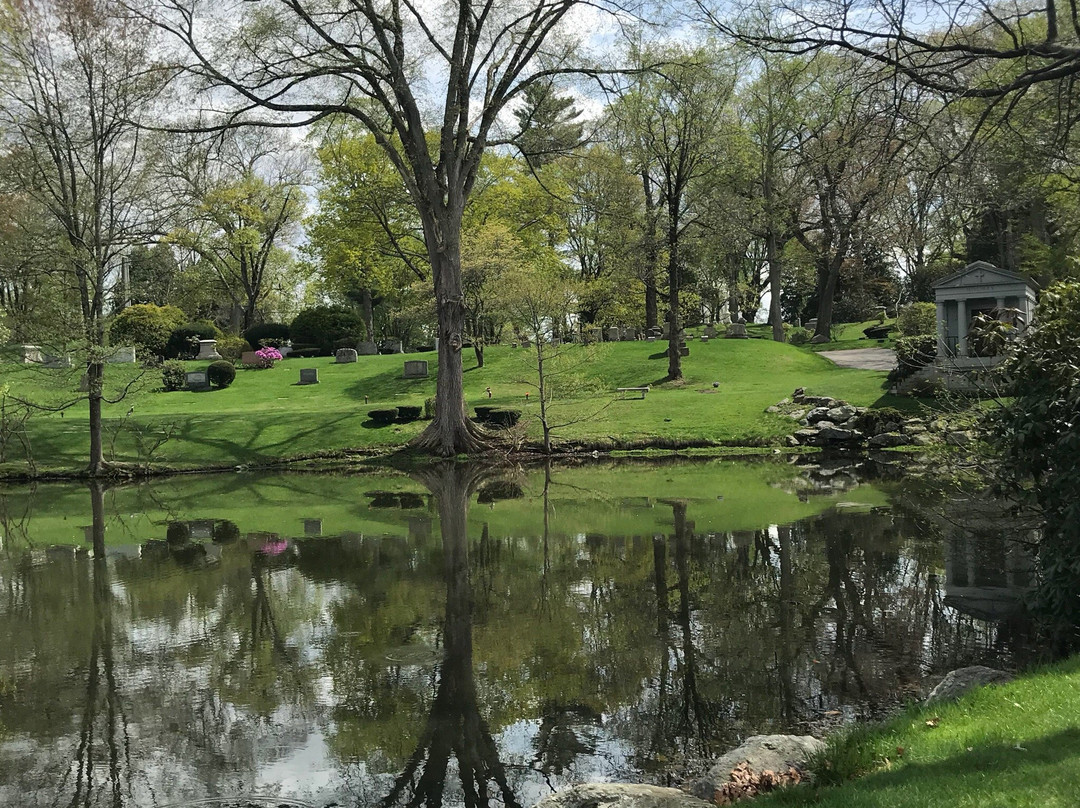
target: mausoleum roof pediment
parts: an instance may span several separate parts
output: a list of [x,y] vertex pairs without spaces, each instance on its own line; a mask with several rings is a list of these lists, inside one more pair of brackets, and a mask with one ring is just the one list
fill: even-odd
[[1036,284],[1024,275],[1008,270],[1002,269],[984,261],[977,261],[968,265],[961,270],[938,281],[933,286],[934,290],[957,289],[977,289],[981,287],[986,287],[1006,285],[1021,285],[1036,289]]

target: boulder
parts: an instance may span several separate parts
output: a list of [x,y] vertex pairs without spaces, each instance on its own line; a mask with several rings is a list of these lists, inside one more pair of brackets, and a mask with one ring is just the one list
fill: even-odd
[[807,422],[812,424],[821,421],[827,420],[828,418],[829,409],[825,407],[819,406],[809,411],[806,415]]
[[903,430],[906,434],[915,435],[926,433],[929,430],[921,423],[909,422],[903,425]]
[[807,414],[807,410],[801,410],[801,409],[793,412],[788,415],[792,420],[799,421],[804,420]]
[[812,337],[810,341],[813,344],[819,344],[828,343],[831,339],[826,335],[819,334]]
[[765,412],[770,413],[780,413],[780,407],[776,405],[773,405],[766,408]]
[[846,404],[831,408],[827,412],[828,420],[838,423],[843,423],[857,415],[856,407]]
[[888,432],[875,435],[867,441],[868,446],[875,448],[884,448],[908,445],[910,441],[908,437],[894,432]]
[[814,755],[819,754],[825,749],[825,742],[811,736],[779,735],[760,735],[748,738],[743,744],[719,758],[704,777],[692,781],[688,790],[696,797],[711,799],[716,790],[730,780],[731,772],[745,761],[754,772],[766,771],[783,772],[790,766],[804,773],[808,762]]
[[947,443],[958,446],[966,446],[971,443],[972,437],[970,433],[963,431],[951,431],[944,436]]
[[811,428],[801,429],[794,433],[794,437],[799,441],[800,445],[812,445],[817,441],[818,435],[818,430]]
[[849,442],[857,439],[861,436],[857,431],[834,426],[823,427],[819,424],[818,438],[829,443]]
[[991,684],[1000,684],[1012,680],[1013,676],[1007,672],[983,666],[971,666],[950,671],[944,678],[931,692],[923,704],[928,705],[937,702],[954,700],[973,688]]
[[788,435],[786,438],[786,444],[790,447],[797,447],[801,445],[800,441],[796,436],[792,435]]
[[936,441],[932,435],[928,433],[920,433],[912,436],[912,444],[916,446],[924,447],[932,445],[936,443]]
[[546,797],[536,803],[536,808],[709,808],[710,804],[678,789],[649,785],[609,783],[587,783],[577,785]]

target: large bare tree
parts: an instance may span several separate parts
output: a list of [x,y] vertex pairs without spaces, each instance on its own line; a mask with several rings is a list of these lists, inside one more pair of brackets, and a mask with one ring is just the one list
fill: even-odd
[[[208,97],[237,126],[269,114],[291,125],[309,124],[331,116],[345,116],[361,122],[390,158],[419,213],[431,268],[437,311],[439,344],[436,417],[415,443],[424,450],[445,456],[481,449],[488,439],[468,420],[464,403],[461,351],[466,313],[461,282],[460,239],[462,218],[485,149],[500,138],[500,125],[510,103],[532,86],[581,69],[578,37],[595,30],[595,24],[584,24],[583,14],[619,13],[618,0],[440,0],[421,3],[414,0],[265,0],[255,5],[231,4],[226,10],[202,0],[147,0],[147,16],[182,43],[187,53],[186,70],[213,91]],[[240,7],[250,10],[239,24],[231,21]]]
[[0,7],[0,128],[16,185],[40,206],[60,233],[64,248],[57,254],[58,273],[79,299],[86,353],[89,409],[89,475],[105,472],[102,435],[103,382],[105,362],[105,306],[122,252],[134,243],[144,243],[153,224],[149,213],[150,167],[145,158],[140,126],[163,84],[150,58],[151,31],[112,0],[29,0]]

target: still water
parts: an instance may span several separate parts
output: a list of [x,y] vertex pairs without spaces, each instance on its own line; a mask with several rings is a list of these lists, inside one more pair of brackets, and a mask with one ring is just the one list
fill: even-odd
[[613,463],[535,470],[493,470],[465,466],[359,475],[233,475],[170,479],[102,490],[65,484],[0,490],[0,806],[158,806],[211,797],[256,794],[343,806],[529,806],[556,788],[588,779],[672,782],[751,733],[816,730],[833,723],[878,715],[917,695],[929,677],[965,664],[1023,665],[1027,631],[1017,603],[1031,575],[1023,554],[957,501],[934,501],[921,486],[879,469],[822,467],[819,461]]

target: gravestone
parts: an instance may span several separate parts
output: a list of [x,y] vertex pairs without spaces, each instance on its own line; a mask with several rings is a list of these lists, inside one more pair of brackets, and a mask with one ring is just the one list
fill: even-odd
[[210,385],[208,377],[208,372],[205,370],[191,371],[186,373],[186,386],[189,391],[205,391],[210,389]]
[[199,340],[199,352],[196,358],[198,360],[218,360],[222,358],[216,349],[216,339],[206,339],[204,340]]
[[714,324],[710,324],[705,327],[704,332],[704,336],[709,338],[713,338],[717,337],[718,333],[716,328]]
[[336,363],[339,364],[353,363],[357,362],[358,353],[356,349],[348,348],[341,348],[336,351],[335,356]]
[[288,345],[280,345],[277,349],[282,356],[282,358],[287,358],[293,350],[292,346]]
[[16,361],[23,364],[43,363],[44,357],[39,346],[33,345],[15,345],[17,356]]
[[684,344],[679,346],[679,352],[680,356],[685,357],[689,356],[689,347]]
[[646,342],[655,342],[657,338],[653,335],[650,335],[646,337]]
[[403,349],[401,341],[393,339],[387,339],[382,342],[379,347],[379,352],[383,354],[398,354],[403,353]]
[[252,365],[258,365],[261,361],[256,351],[244,351],[241,356],[241,364],[245,366]]
[[305,368],[300,370],[300,374],[299,385],[319,384],[318,372],[318,368]]
[[313,519],[304,519],[304,532],[305,536],[322,536],[322,518],[315,518]]
[[808,330],[812,332],[816,330],[817,324],[817,318],[810,318],[806,323],[804,327]]
[[606,333],[606,337],[608,341],[619,341],[621,335],[620,328],[612,326],[608,328]]
[[404,367],[403,378],[408,379],[415,379],[428,378],[428,362],[425,360],[409,360],[404,362]]
[[632,341],[634,337],[632,329],[626,326],[623,326],[619,328],[620,334],[620,341]]
[[695,335],[691,334],[689,334],[684,337],[685,340],[693,340],[695,339]]
[[106,359],[107,363],[122,364],[132,364],[136,362],[136,350],[134,346],[117,347],[111,356]]
[[666,322],[662,326],[661,331],[661,335],[664,339],[668,339],[670,334],[670,324]]
[[560,338],[554,337],[551,340],[551,345],[554,347],[558,347],[562,345],[562,341]]
[[705,344],[709,342],[710,341],[710,337],[706,334],[707,335],[702,335],[701,340],[700,338],[701,343]]
[[44,358],[44,367],[51,368],[68,368],[72,367],[72,360],[70,356],[64,355],[59,356],[47,355]]
[[747,339],[748,337],[745,324],[736,322],[737,323],[732,323],[726,328],[725,338],[732,339]]
[[367,341],[362,341],[357,344],[357,351],[358,355],[377,355],[379,352],[378,346],[375,342]]

